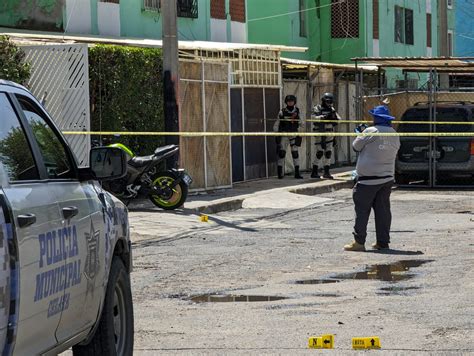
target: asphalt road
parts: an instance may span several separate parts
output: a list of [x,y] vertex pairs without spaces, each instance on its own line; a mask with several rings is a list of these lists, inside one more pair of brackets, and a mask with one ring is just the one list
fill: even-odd
[[[132,277],[135,313],[135,355],[190,354],[303,354],[316,352],[307,348],[308,337],[324,334],[335,334],[335,350],[322,351],[329,354],[353,354],[350,338],[361,336],[379,336],[384,354],[474,354],[474,257],[474,192],[396,190],[392,195],[393,224],[391,250],[383,253],[372,251],[361,253],[343,251],[342,246],[352,240],[353,208],[350,189],[314,197],[289,195],[283,205],[278,196],[247,202],[244,209],[209,216],[210,223],[201,223],[196,215],[155,211],[131,211],[131,217],[134,246],[134,270]],[[374,240],[374,223],[370,220],[367,248]]]

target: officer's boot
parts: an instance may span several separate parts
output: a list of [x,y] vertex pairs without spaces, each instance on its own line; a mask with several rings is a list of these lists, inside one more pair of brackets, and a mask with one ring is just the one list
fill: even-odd
[[284,176],[283,171],[283,166],[278,165],[280,166],[277,167],[278,173],[278,179],[283,179]]
[[294,177],[297,179],[303,179],[303,178],[300,174],[299,166],[296,166],[294,167],[295,169]]
[[329,166],[324,166],[324,171],[323,178],[332,179],[333,179],[333,177],[330,173],[329,170]]
[[318,173],[318,167],[317,165],[313,165],[311,176],[311,178],[321,179],[319,178],[321,178],[319,174]]

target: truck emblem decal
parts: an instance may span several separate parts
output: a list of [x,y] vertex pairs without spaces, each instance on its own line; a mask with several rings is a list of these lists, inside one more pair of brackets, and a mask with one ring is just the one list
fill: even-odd
[[99,270],[100,266],[99,255],[99,248],[100,230],[95,231],[92,221],[90,231],[91,232],[85,234],[87,245],[87,255],[84,269],[84,273],[87,279],[87,284],[86,295],[87,295],[94,290],[95,279]]

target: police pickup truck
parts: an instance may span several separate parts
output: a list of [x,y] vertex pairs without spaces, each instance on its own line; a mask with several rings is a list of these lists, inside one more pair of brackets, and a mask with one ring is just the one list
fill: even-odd
[[75,355],[131,355],[133,351],[133,310],[130,283],[131,255],[127,209],[122,203],[101,188],[98,179],[112,179],[123,176],[126,170],[126,158],[120,149],[101,147],[90,150],[90,168],[78,168],[73,153],[47,113],[30,92],[17,84],[0,80],[0,345],[3,355],[18,355],[57,354],[71,347]]

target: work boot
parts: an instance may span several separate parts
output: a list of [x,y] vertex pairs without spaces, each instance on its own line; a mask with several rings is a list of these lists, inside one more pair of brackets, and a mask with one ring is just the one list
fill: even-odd
[[296,166],[294,167],[295,169],[294,177],[297,179],[303,179],[303,178],[300,174],[299,166]]
[[311,176],[311,178],[321,179],[319,178],[321,178],[319,174],[318,173],[318,167],[317,165],[313,165]]
[[376,242],[377,243],[372,244],[372,248],[376,250],[388,250],[389,248],[389,244],[384,244]]
[[283,170],[283,166],[279,166],[277,167],[278,173],[278,179],[283,179],[284,175]]
[[355,251],[362,252],[366,251],[364,244],[361,244],[356,241],[353,241],[353,242],[344,246],[344,250],[349,251]]
[[329,170],[329,166],[324,166],[324,171],[323,178],[332,179],[334,179],[332,175],[330,174]]

